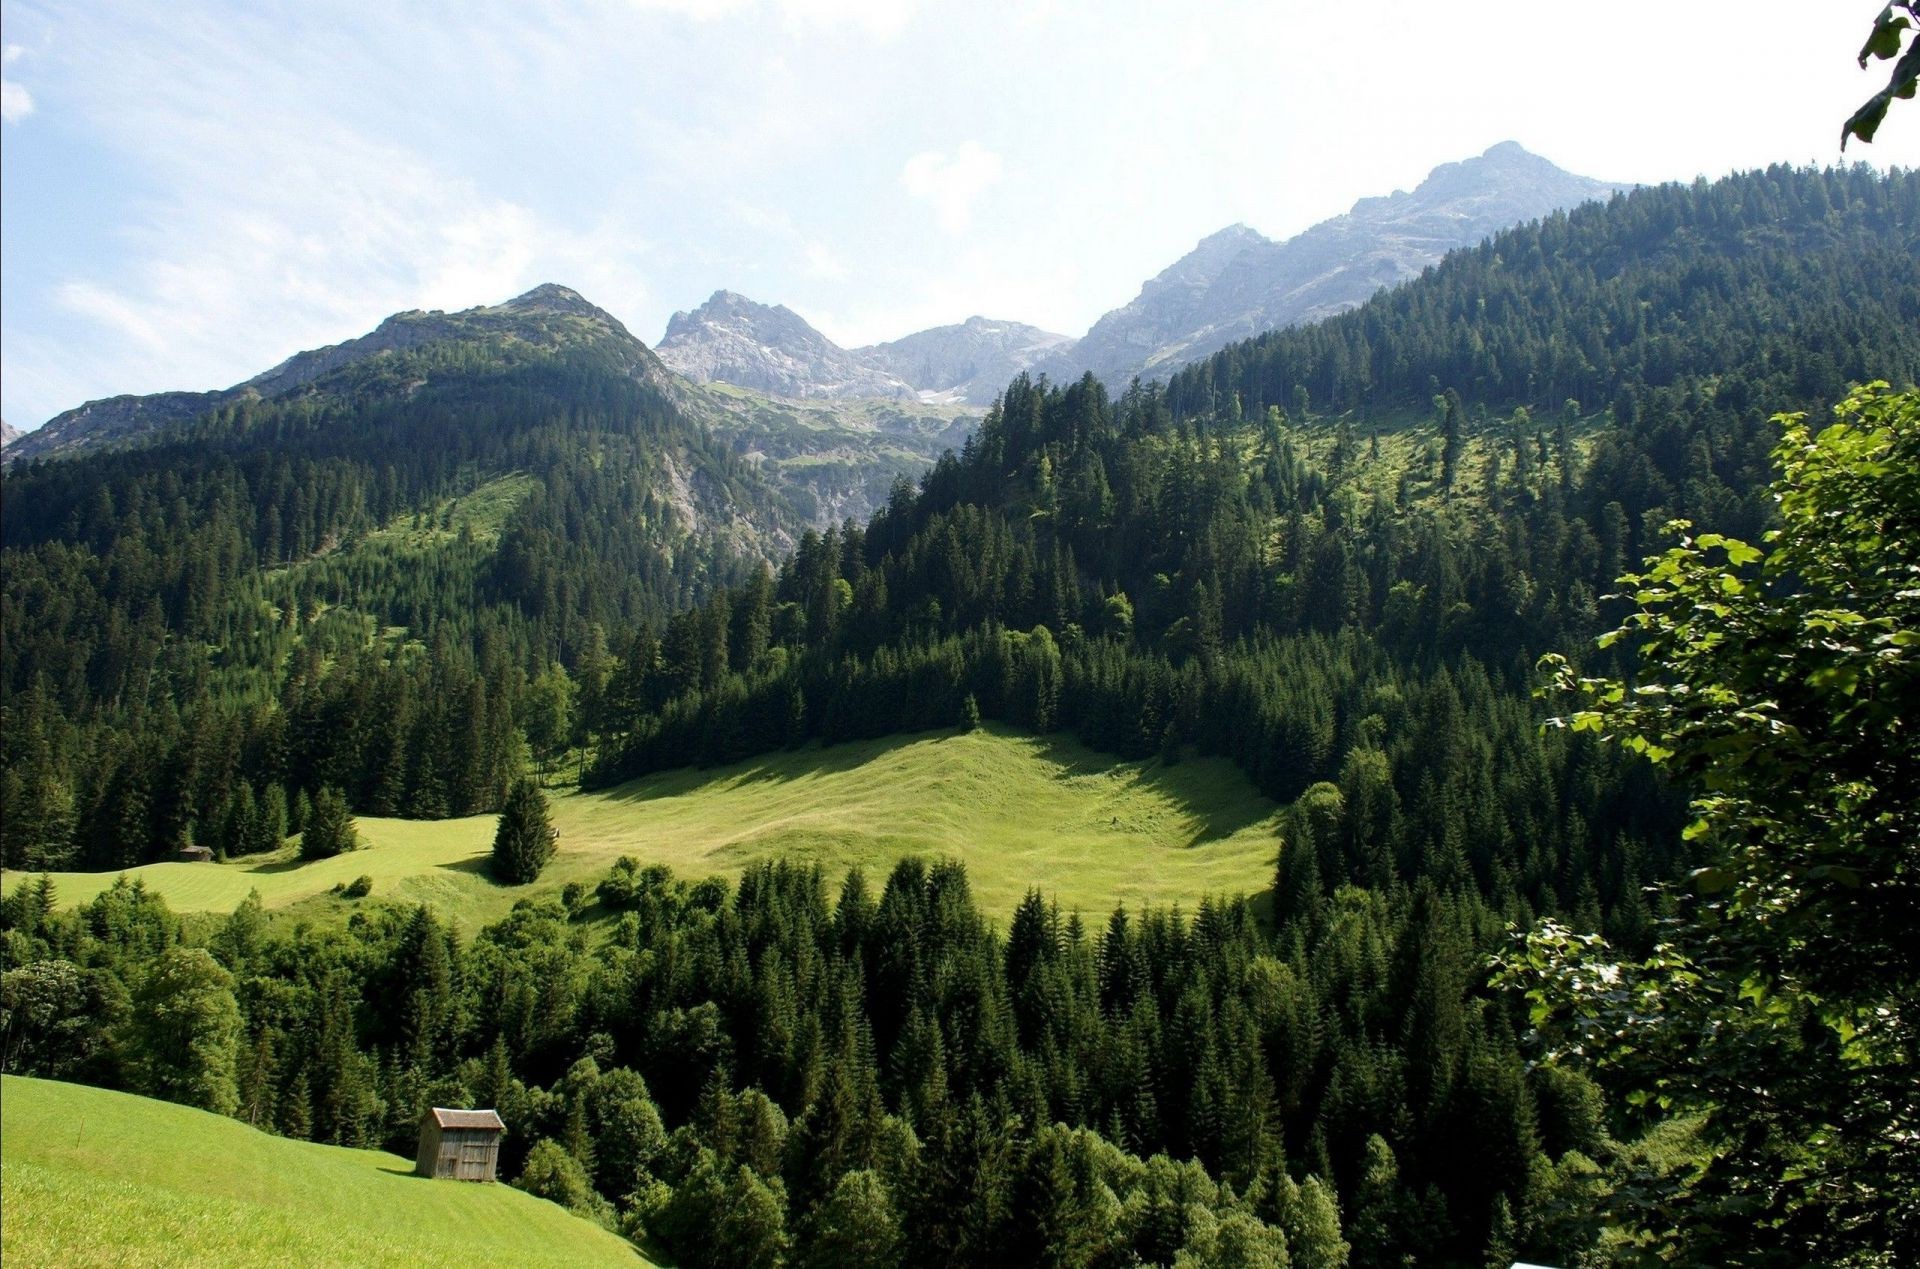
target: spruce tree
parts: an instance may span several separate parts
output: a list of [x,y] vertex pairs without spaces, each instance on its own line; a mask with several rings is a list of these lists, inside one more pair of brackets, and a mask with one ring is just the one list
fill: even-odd
[[528,884],[536,879],[554,852],[556,836],[549,819],[546,801],[538,787],[529,779],[521,779],[510,791],[500,817],[492,850],[491,870],[497,881],[511,885]]
[[313,860],[333,857],[341,853],[358,849],[362,843],[355,828],[353,818],[344,796],[337,788],[323,786],[313,798],[311,811],[307,816],[301,840],[300,853],[302,859]]

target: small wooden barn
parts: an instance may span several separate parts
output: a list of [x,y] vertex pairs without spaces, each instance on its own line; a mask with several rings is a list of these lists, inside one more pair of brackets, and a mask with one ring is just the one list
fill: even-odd
[[179,851],[177,857],[180,862],[211,862],[214,858],[214,852],[211,847],[197,844],[191,844],[182,847]]
[[496,1179],[500,1137],[504,1130],[504,1123],[493,1109],[462,1110],[434,1107],[423,1117],[416,1163],[416,1174],[429,1177],[491,1182]]

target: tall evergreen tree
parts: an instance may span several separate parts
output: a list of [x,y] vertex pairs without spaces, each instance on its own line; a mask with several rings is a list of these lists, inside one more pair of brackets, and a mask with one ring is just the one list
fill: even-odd
[[359,848],[362,843],[346,800],[340,789],[324,785],[315,795],[301,835],[300,855],[302,859],[311,860],[325,859]]
[[522,885],[536,880],[555,851],[556,835],[550,821],[545,796],[532,779],[521,779],[511,789],[499,818],[491,854],[491,870],[496,880],[509,885]]

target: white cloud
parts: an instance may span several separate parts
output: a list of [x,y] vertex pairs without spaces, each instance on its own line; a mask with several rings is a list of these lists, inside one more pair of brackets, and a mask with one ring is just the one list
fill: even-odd
[[34,112],[34,103],[30,94],[24,86],[11,80],[0,80],[0,120],[10,124],[18,122]]
[[624,0],[634,10],[669,14],[703,22],[766,10],[776,11],[789,28],[854,29],[883,40],[897,35],[912,18],[919,0]]
[[636,10],[665,12],[703,21],[729,16],[750,6],[752,0],[625,0]]
[[938,224],[949,233],[963,233],[970,227],[974,203],[987,189],[1000,181],[1004,166],[1001,156],[970,140],[963,143],[952,156],[932,151],[916,154],[906,162],[901,173],[901,182],[911,196],[928,202],[934,208]]
[[[435,155],[315,109],[311,94],[326,92],[326,70],[207,26],[185,30],[186,55],[159,53],[135,31],[86,30],[92,52],[113,64],[86,108],[114,144],[168,175],[168,193],[152,196],[129,217],[140,227],[123,235],[126,256],[82,267],[50,288],[49,300],[85,337],[60,339],[47,332],[8,329],[8,372],[20,372],[55,410],[108,393],[225,386],[275,364],[294,351],[356,336],[393,311],[422,307],[454,309],[497,302],[547,280],[572,286],[620,315],[646,306],[647,285],[633,262],[649,248],[644,236],[617,215],[558,221],[447,169]],[[255,86],[237,109],[232,84]]]
[[849,276],[848,265],[824,243],[814,242],[807,245],[805,253],[807,276],[828,281],[841,281]]
[[[35,106],[31,94],[25,86],[12,80],[0,79],[0,119],[7,123],[17,123],[34,112]],[[0,53],[0,64],[11,66],[24,56],[25,49],[18,43],[8,43]]]
[[843,347],[857,347],[898,338],[910,332],[958,322],[972,315],[1026,322],[1066,334],[1081,334],[1086,324],[1075,310],[1088,281],[1080,268],[1069,260],[1055,260],[1025,267],[994,248],[969,246],[927,268],[904,271],[892,277],[883,293],[856,296],[846,308],[807,309],[806,318]]
[[879,39],[890,38],[898,34],[911,19],[917,6],[914,0],[778,0],[780,9],[789,24],[832,28],[853,27]]

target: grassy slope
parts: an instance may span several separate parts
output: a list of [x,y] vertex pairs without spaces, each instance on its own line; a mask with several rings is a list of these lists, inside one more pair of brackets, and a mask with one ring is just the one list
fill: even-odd
[[[1103,915],[1117,902],[1188,905],[1205,895],[1264,891],[1270,884],[1276,845],[1273,807],[1224,759],[1192,759],[1168,769],[1158,762],[1120,763],[1061,738],[1036,739],[992,729],[965,735],[935,734],[802,750],[714,770],[669,772],[603,792],[553,798],[560,852],[536,885],[514,890],[493,885],[485,871],[494,818],[423,822],[364,818],[359,823],[370,849],[303,865],[286,853],[221,865],[164,863],[131,870],[181,911],[229,911],[255,887],[269,906],[345,907],[325,892],[364,873],[374,879],[375,896],[436,903],[468,923],[498,919],[518,898],[578,880],[593,884],[621,854],[669,865],[681,876],[735,875],[752,862],[786,855],[819,861],[834,881],[850,864],[863,864],[876,886],[896,861],[909,854],[958,857],[967,864],[977,899],[991,913],[1005,917],[1031,885],[1070,908]],[[110,874],[54,874],[62,903],[83,903],[114,881]]]
[[601,1228],[511,1187],[416,1179],[410,1161],[383,1152],[345,1149],[277,1138],[213,1114],[135,1096],[63,1083],[7,1076],[0,1092],[0,1195],[4,1205],[0,1252],[9,1265],[333,1264],[338,1265],[646,1265],[633,1247]]

